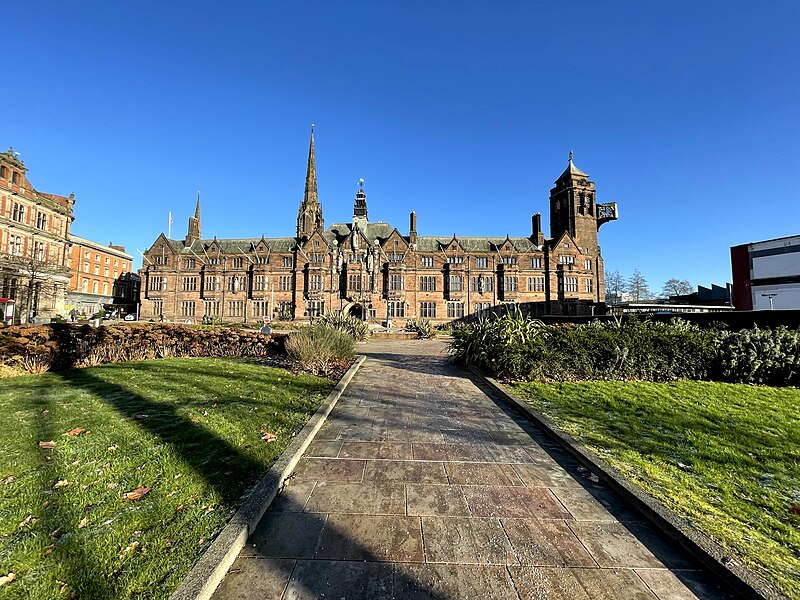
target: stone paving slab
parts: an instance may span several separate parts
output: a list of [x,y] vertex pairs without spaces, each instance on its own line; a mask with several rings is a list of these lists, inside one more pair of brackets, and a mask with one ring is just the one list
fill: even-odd
[[369,486],[358,483],[339,483],[321,482],[316,485],[304,508],[305,512],[351,514],[406,515],[406,493],[404,484],[382,483]]
[[362,347],[368,358],[280,494],[255,531],[214,597],[220,599],[401,598],[439,600],[462,598],[561,600],[585,599],[714,600],[731,598],[716,580],[650,527],[611,490],[595,480],[577,462],[514,410],[494,402],[465,372],[449,364],[441,341],[382,341]]

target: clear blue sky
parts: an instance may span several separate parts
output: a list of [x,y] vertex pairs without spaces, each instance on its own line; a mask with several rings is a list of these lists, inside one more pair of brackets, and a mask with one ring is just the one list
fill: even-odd
[[529,235],[531,214],[541,211],[548,227],[548,193],[573,148],[576,164],[596,181],[599,201],[620,203],[620,221],[603,226],[600,241],[607,268],[628,275],[638,267],[656,290],[671,276],[706,285],[730,280],[729,246],[750,241],[800,233],[800,4],[796,2],[420,2],[96,2],[14,2],[4,6],[2,84],[5,98],[0,145],[20,151],[34,186],[45,192],[76,195],[74,234],[143,251],[166,228],[168,210],[174,214],[172,237],[182,239],[200,189],[204,237],[293,236],[298,203],[302,199],[310,122],[316,123],[318,179],[326,223],[349,220],[359,177],[365,178],[370,219],[388,221],[406,234],[410,210],[417,210],[420,235]]

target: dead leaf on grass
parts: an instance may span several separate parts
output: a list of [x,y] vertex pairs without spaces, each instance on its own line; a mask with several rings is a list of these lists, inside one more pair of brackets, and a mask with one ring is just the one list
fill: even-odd
[[30,514],[19,524],[18,528],[20,529],[26,526],[32,522],[35,521],[36,517],[32,514]]
[[77,436],[81,434],[86,432],[86,430],[82,428],[78,427],[73,429],[72,429],[65,433],[64,435],[73,436]]
[[64,533],[63,526],[59,526],[59,527],[50,533],[50,537],[57,539],[61,537]]
[[266,432],[261,434],[261,439],[266,442],[273,442],[277,440],[277,435],[270,433]]
[[118,448],[118,446],[116,445],[112,445],[107,448],[107,451],[112,452],[116,451]]
[[68,486],[71,483],[67,480],[59,480],[54,484],[53,489],[56,489]]
[[793,505],[788,508],[790,513],[796,515],[800,516],[800,505]]
[[176,512],[179,512],[184,510],[185,509],[185,505],[183,504],[178,504],[180,505],[176,506]]
[[56,447],[56,443],[53,441],[39,441],[38,446],[43,449],[53,449]]
[[13,475],[9,475],[3,479],[2,482],[5,485],[11,483],[16,480],[16,477]]
[[123,494],[123,501],[135,501],[140,499],[149,493],[152,490],[146,486],[140,486],[134,490]]
[[198,418],[194,417],[193,417],[190,419],[192,423],[198,423],[201,421]]
[[88,525],[89,521],[88,517],[84,517],[80,522],[78,526],[80,530],[80,528],[82,528],[86,527]]
[[45,557],[51,556],[54,551],[55,546],[53,545],[49,545],[44,548],[44,552],[43,553]]
[[16,574],[13,572],[9,572],[8,574],[1,577],[0,578],[0,587],[5,585],[11,582],[16,578]]
[[124,557],[135,550],[140,544],[140,541],[136,541],[128,545],[125,549],[124,548],[120,554],[120,558]]

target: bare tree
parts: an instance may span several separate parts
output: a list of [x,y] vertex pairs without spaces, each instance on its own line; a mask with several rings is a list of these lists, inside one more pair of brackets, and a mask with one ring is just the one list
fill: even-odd
[[13,295],[17,301],[17,313],[23,322],[32,310],[38,312],[43,309],[50,311],[54,311],[57,304],[56,299],[57,294],[65,294],[69,283],[70,272],[68,268],[51,261],[41,260],[35,256],[0,253],[0,271],[9,283],[9,294]]
[[622,295],[627,291],[627,283],[624,277],[616,270],[607,274],[605,278],[605,285],[606,289],[605,298],[607,304],[611,305],[619,303],[622,299]]
[[680,280],[676,278],[671,278],[664,283],[661,295],[666,298],[673,296],[687,295],[692,293],[693,289],[688,280]]
[[632,301],[637,302],[644,300],[651,299],[653,295],[649,288],[648,282],[638,269],[635,269],[631,277],[628,282],[628,292],[630,293]]

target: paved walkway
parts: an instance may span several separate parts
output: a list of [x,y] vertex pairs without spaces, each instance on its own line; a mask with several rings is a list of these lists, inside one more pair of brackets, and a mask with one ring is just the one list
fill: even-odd
[[458,598],[519,599],[727,599],[711,576],[659,536],[609,490],[591,478],[521,415],[494,401],[463,370],[449,366],[442,341],[374,341],[358,348],[369,356],[297,468],[296,473],[264,518],[215,594],[216,599],[404,598],[440,600]]

